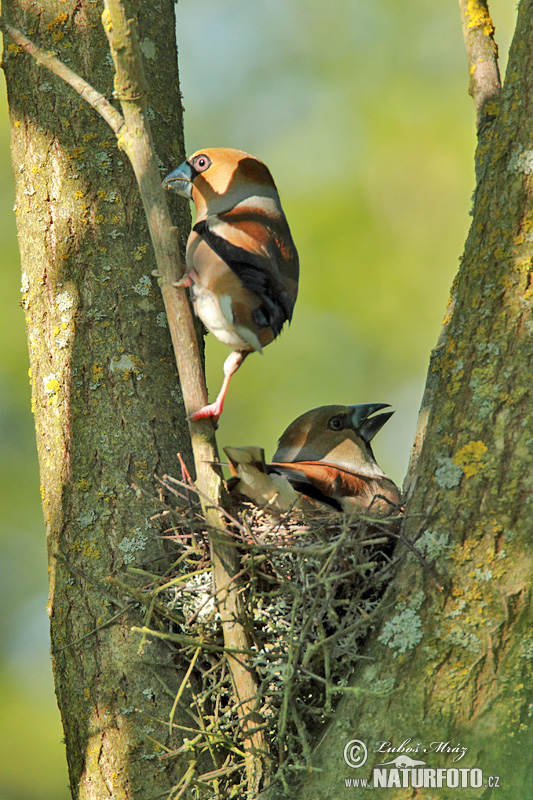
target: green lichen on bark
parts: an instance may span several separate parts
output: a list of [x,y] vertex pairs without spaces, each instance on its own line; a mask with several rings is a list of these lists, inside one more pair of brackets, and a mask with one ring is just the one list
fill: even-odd
[[[191,464],[190,445],[168,329],[161,323],[164,312],[146,223],[132,170],[105,123],[70,89],[5,40],[5,64],[10,107],[17,219],[22,266],[22,303],[26,317],[44,513],[49,547],[51,585],[49,606],[56,687],[65,730],[71,784],[74,797],[103,796],[128,797],[149,783],[154,794],[172,787],[181,773],[179,758],[162,765],[155,757],[169,736],[165,721],[182,676],[170,661],[164,645],[154,642],[137,654],[138,640],[130,626],[142,624],[143,614],[108,584],[107,578],[133,564],[165,557],[159,526],[148,521],[154,507],[147,497],[154,493],[153,472],[179,472],[176,454],[179,450]],[[3,3],[3,17],[48,50],[53,47],[61,59],[110,98],[113,84],[112,63],[101,21],[102,8],[98,2],[50,2],[43,7],[24,1]],[[176,61],[166,55],[175,51],[173,4],[132,2],[129,11],[138,20],[151,90],[149,99],[156,147],[164,171],[184,157]],[[186,203],[174,209],[185,233],[189,228]],[[154,678],[155,667],[163,683]],[[137,496],[131,484],[143,491]]]

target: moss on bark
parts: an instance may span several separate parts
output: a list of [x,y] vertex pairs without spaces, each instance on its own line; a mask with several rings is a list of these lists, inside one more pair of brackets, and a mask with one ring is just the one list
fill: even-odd
[[[153,642],[138,654],[139,637],[129,629],[142,623],[144,614],[106,580],[137,563],[164,564],[165,550],[158,525],[151,522],[154,472],[178,473],[177,451],[191,464],[190,441],[159,287],[152,275],[155,266],[146,223],[132,169],[105,123],[71,90],[6,39],[5,62],[10,108],[17,219],[22,268],[22,299],[28,330],[32,387],[51,578],[49,608],[56,689],[65,730],[71,788],[74,797],[152,797],[169,789],[184,771],[178,759],[161,763],[159,742],[168,745],[167,717],[181,679],[163,644]],[[112,63],[101,21],[102,5],[97,2],[48,2],[40,6],[28,0],[10,0],[2,5],[4,18],[46,48],[54,47],[61,59],[110,98],[113,90]],[[151,90],[149,99],[157,151],[164,171],[183,159],[182,111],[179,96],[175,41],[173,4],[165,0],[149,2],[131,2],[129,12],[137,18]],[[190,227],[186,202],[174,209],[184,231]]]

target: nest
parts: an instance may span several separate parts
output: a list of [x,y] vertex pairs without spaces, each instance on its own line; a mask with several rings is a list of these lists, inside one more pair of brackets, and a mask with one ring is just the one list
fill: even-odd
[[[312,768],[312,752],[342,693],[352,691],[353,674],[362,657],[362,644],[378,616],[380,600],[394,573],[393,547],[398,536],[400,516],[377,520],[348,517],[335,513],[304,517],[299,511],[277,516],[244,502],[234,509],[231,531],[240,554],[239,591],[243,592],[252,644],[247,657],[256,671],[259,688],[259,710],[275,767],[271,785],[279,787],[278,796],[291,796],[290,788],[302,772]],[[208,537],[200,510],[178,482],[166,477],[162,484],[165,496],[176,499],[161,512],[167,529],[165,534],[177,551],[171,579],[165,575],[145,590],[158,602],[145,600],[149,609],[143,635],[163,636],[176,650],[176,660],[188,667],[171,712],[170,726],[182,735],[182,744],[172,753],[187,756],[189,769],[169,797],[228,798],[246,796],[245,764],[239,719],[235,707],[221,622],[217,615],[212,590]],[[195,724],[183,725],[173,721],[178,706],[181,720],[188,714]]]

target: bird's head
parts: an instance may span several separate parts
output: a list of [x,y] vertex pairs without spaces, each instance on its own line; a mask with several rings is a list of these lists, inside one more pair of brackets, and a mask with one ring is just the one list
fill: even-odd
[[231,148],[207,148],[198,151],[181,164],[163,180],[163,187],[174,190],[181,195],[193,200],[195,204],[198,220],[209,214],[216,214],[229,210],[250,197],[264,197],[278,199],[276,187],[270,171],[262,161],[243,151]]
[[292,422],[280,437],[277,450],[273,457],[273,462],[322,461],[364,474],[373,475],[383,474],[375,460],[370,443],[375,435],[392,415],[393,411],[377,414],[381,409],[390,408],[388,404],[373,403],[350,406],[334,405],[320,407],[305,413]]

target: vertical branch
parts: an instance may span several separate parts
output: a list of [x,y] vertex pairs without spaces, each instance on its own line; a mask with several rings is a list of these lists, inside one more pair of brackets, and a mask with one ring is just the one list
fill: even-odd
[[[0,18],[0,28],[41,65],[52,72],[68,84],[99,113],[116,134],[119,147],[126,152],[136,175],[161,278],[161,287],[177,364],[186,412],[190,414],[207,403],[207,395],[197,340],[189,304],[185,292],[176,290],[172,285],[183,273],[178,244],[177,229],[173,228],[163,191],[154,152],[152,137],[146,111],[146,85],[140,57],[133,47],[131,32],[127,29],[122,40],[113,39],[112,52],[114,56],[120,51],[121,58],[114,58],[117,71],[116,86],[124,117],[98,92],[51,53],[41,49],[17,29]],[[189,425],[199,487],[202,492],[217,502],[220,494],[220,480],[209,465],[217,459],[216,443],[213,424],[208,418]],[[106,32],[111,40],[112,32],[108,21]]]
[[501,92],[501,82],[498,64],[498,48],[494,38],[495,29],[491,18],[487,0],[459,0],[462,27],[468,62],[470,78],[469,93],[473,98],[476,111],[479,148],[476,158],[476,172],[478,184],[481,178],[480,169],[487,140],[498,110],[498,103]]
[[[173,227],[161,184],[147,113],[147,88],[136,38],[120,3],[107,3],[103,18],[104,28],[109,40],[116,70],[115,91],[121,104],[125,124],[118,134],[118,143],[130,160],[137,179],[160,275],[162,292],[166,310],[187,414],[191,413],[208,401],[198,345],[189,304],[184,290],[177,291],[172,285],[183,273],[178,244],[178,231]],[[217,457],[213,423],[209,419],[199,423],[189,423],[199,486],[203,492],[217,501],[220,490],[220,480],[208,464]]]
[[[115,88],[120,100],[125,122],[126,133],[118,140],[130,159],[138,181],[148,221],[162,283],[162,291],[171,331],[186,408],[189,413],[207,402],[204,380],[190,308],[183,290],[178,291],[171,285],[182,272],[178,249],[177,229],[172,228],[154,155],[149,124],[146,112],[146,88],[141,59],[133,26],[127,19],[121,0],[106,0],[103,21],[116,69]],[[243,651],[249,648],[244,605],[233,577],[239,572],[237,553],[226,532],[223,520],[215,507],[203,502],[204,514],[211,531],[211,551],[215,587],[217,592],[226,648]],[[253,672],[245,658],[228,657],[248,754],[248,776],[251,787],[258,788],[262,772],[262,760],[266,755],[266,745],[262,733],[258,730],[255,710],[257,705],[257,683]],[[203,494],[218,503],[221,481],[210,466],[217,456],[212,422],[208,420],[190,423],[198,486]]]
[[[207,395],[199,350],[190,307],[185,292],[171,286],[184,273],[178,246],[178,230],[173,227],[162,188],[146,108],[147,89],[138,44],[132,24],[127,19],[121,0],[106,0],[103,22],[116,69],[115,90],[121,104],[123,116],[82,78],[70,70],[52,54],[38,48],[21,33],[0,19],[0,27],[40,64],[50,70],[67,83],[100,114],[115,132],[119,146],[128,156],[137,179],[153,245],[161,281],[161,288],[177,364],[185,407],[188,414],[207,404]],[[246,652],[250,645],[242,596],[234,580],[239,570],[238,556],[217,507],[221,492],[221,480],[210,465],[218,459],[213,421],[206,419],[189,424],[196,469],[196,481],[201,497],[211,498],[212,502],[202,500],[204,515],[209,528],[214,581],[226,647],[231,651]],[[247,772],[250,796],[255,797],[265,777],[268,755],[266,742],[260,726],[261,719],[258,713],[257,678],[245,655],[236,656],[229,653],[228,658],[247,755]]]
[[[121,0],[105,0],[104,24],[116,70],[115,89],[120,100],[125,122],[126,133],[118,140],[130,159],[139,184],[162,281],[162,291],[171,331],[186,408],[189,413],[207,402],[206,390],[190,308],[183,290],[176,291],[172,284],[183,271],[179,258],[177,230],[172,228],[155,159],[146,107],[146,86],[138,44],[133,26],[127,17]],[[237,553],[226,531],[223,519],[215,507],[203,502],[204,515],[211,530],[210,538],[214,580],[226,648],[243,652],[249,648],[249,639],[246,628],[246,614],[242,598],[234,579],[239,570]],[[263,768],[267,755],[266,742],[258,724],[257,703],[257,679],[246,658],[229,655],[228,659],[245,741],[249,788],[252,795],[256,794],[263,777]],[[190,423],[198,486],[202,493],[218,503],[222,482],[212,469],[210,462],[217,460],[213,423],[208,419]]]

